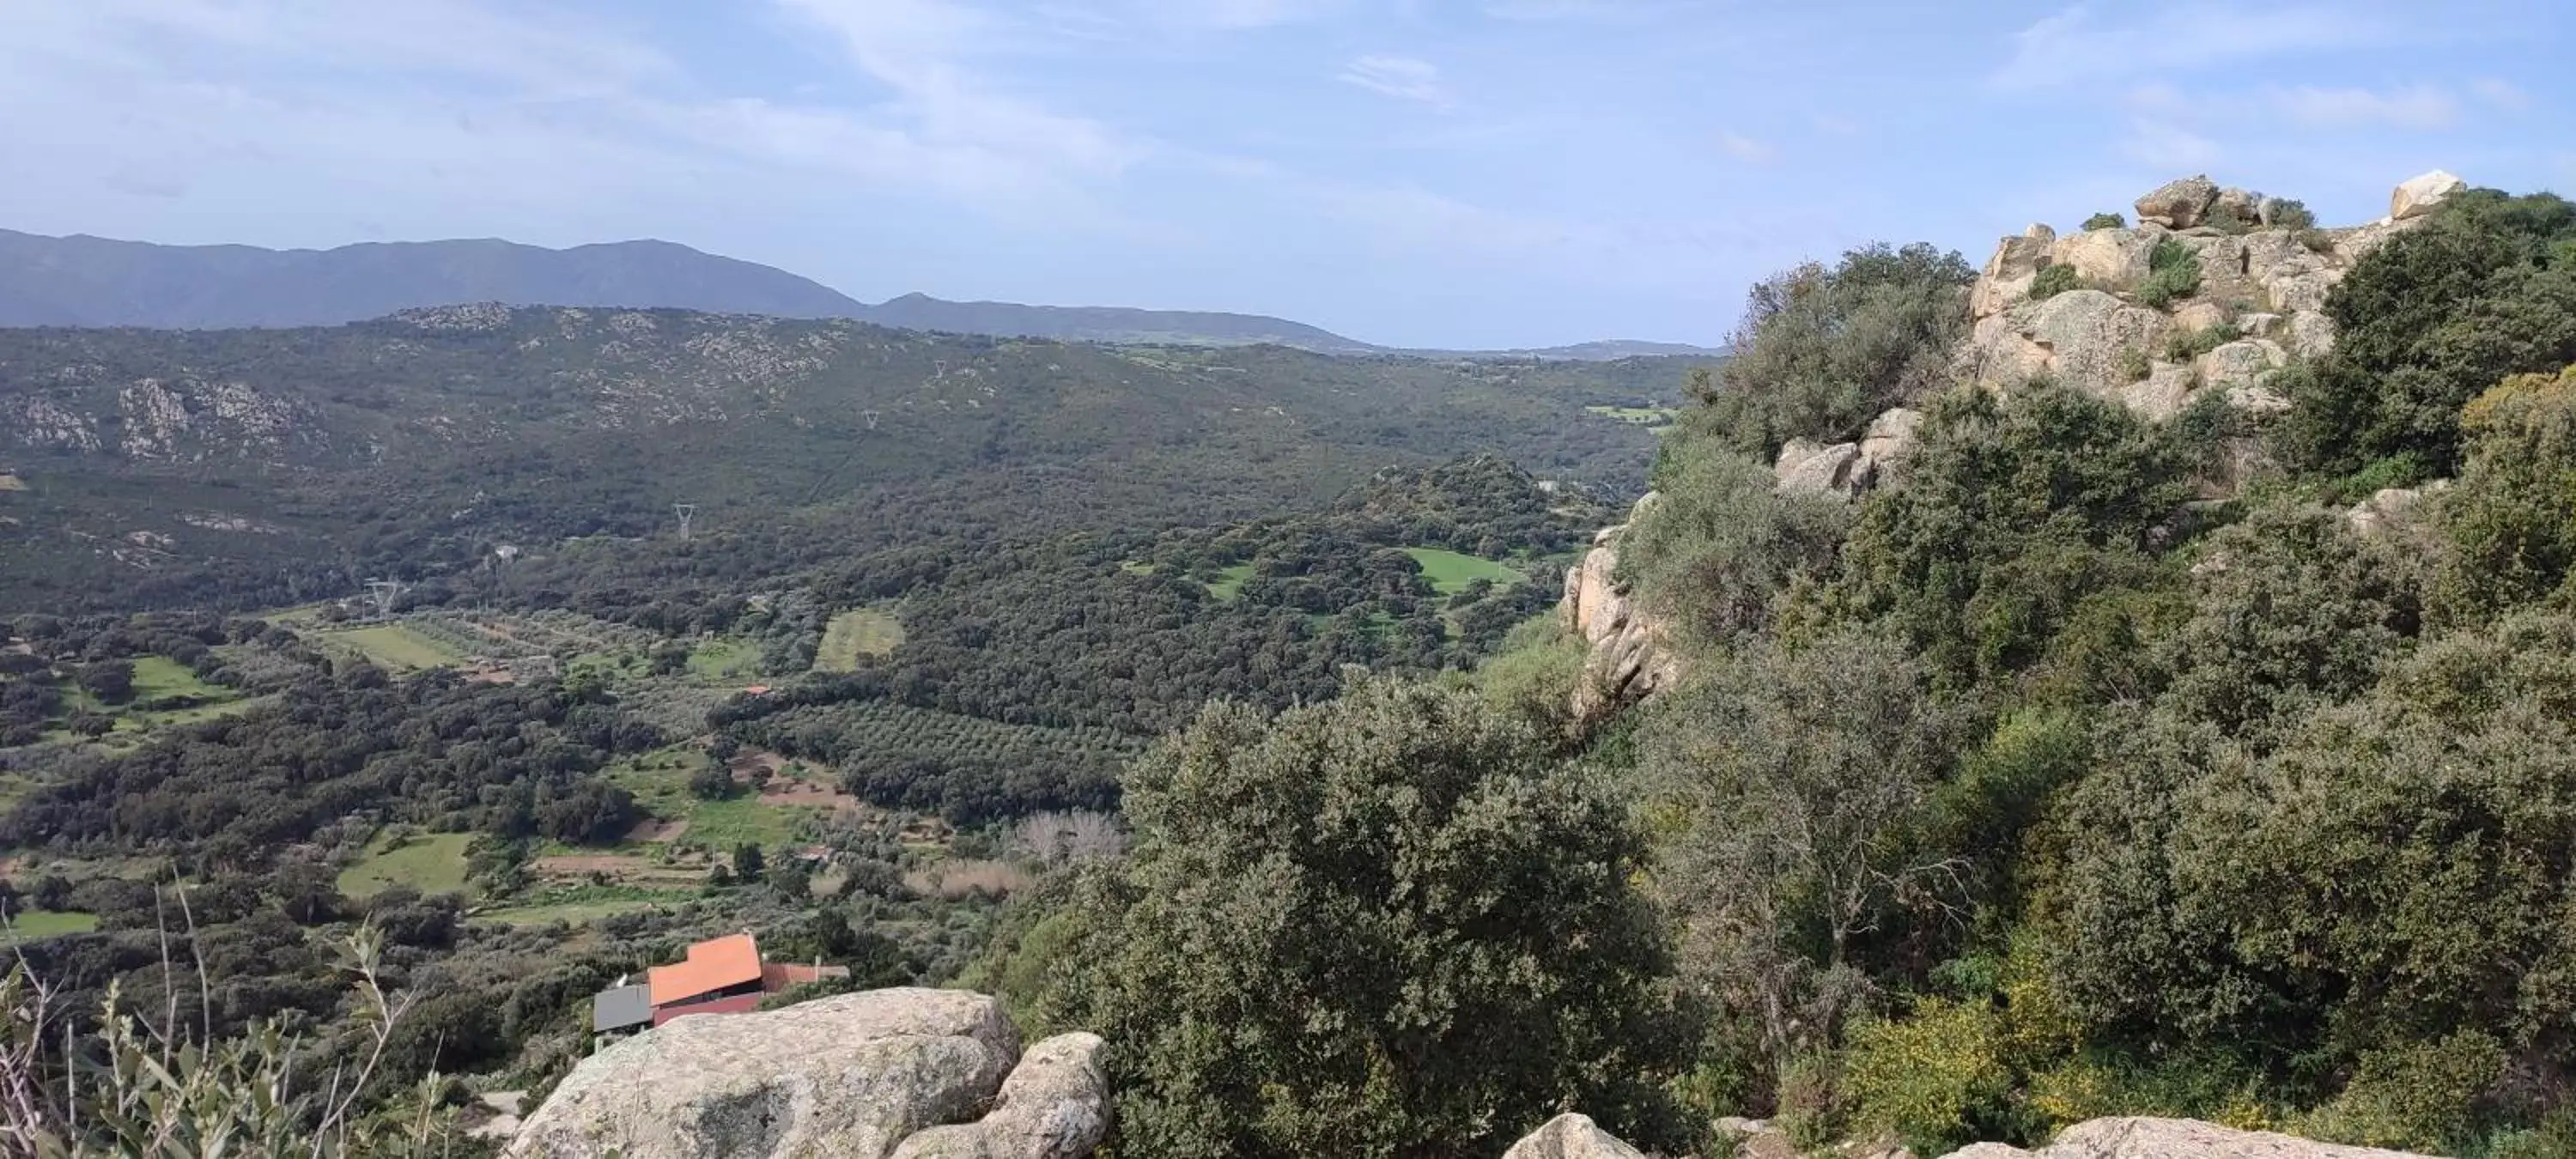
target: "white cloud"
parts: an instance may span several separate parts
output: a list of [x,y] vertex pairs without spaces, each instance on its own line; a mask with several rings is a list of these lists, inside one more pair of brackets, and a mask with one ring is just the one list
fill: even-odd
[[1814,128],[1821,132],[1836,136],[1855,136],[1862,130],[1860,124],[1852,119],[1832,114],[1819,112],[1811,114],[1810,121]]
[[2091,6],[2079,3],[2039,20],[2014,35],[2011,58],[1989,75],[1988,84],[2002,90],[2031,90],[2084,82],[2105,82],[2233,62],[2359,46],[2385,41],[2390,31],[2383,23],[2364,15],[2324,6],[2296,6],[2267,11],[2250,11],[2239,5],[2188,4],[2165,7],[2139,23],[2113,24],[2097,19]]
[[2448,91],[2437,86],[2421,85],[2381,92],[2360,88],[2298,87],[2271,91],[2268,98],[2277,110],[2294,124],[2313,129],[2391,128],[2421,130],[2445,129],[2458,123],[2461,113],[2460,101]]
[[1701,6],[1696,0],[1487,0],[1482,6],[1483,13],[1493,19],[1518,22],[1556,22],[1631,23],[1647,21]]
[[1402,56],[1368,55],[1353,59],[1336,79],[1385,95],[1422,103],[1441,109],[1453,108],[1456,100],[1443,84],[1437,66],[1427,61]]
[[1739,160],[1753,165],[1768,165],[1777,159],[1777,149],[1768,142],[1728,129],[1718,131],[1715,139],[1717,145],[1722,151]]

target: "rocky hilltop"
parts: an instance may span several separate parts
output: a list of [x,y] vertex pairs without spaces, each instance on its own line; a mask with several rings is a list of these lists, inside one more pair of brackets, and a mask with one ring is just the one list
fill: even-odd
[[[2271,380],[2295,359],[2318,357],[2333,348],[2336,328],[2324,310],[2328,293],[2369,252],[2422,221],[2466,182],[2437,170],[2395,186],[2387,216],[2350,227],[2318,228],[2300,204],[2193,176],[2169,182],[2135,199],[2135,221],[2103,213],[2067,235],[2041,223],[2000,241],[1967,293],[1972,330],[1951,359],[1957,380],[2000,391],[2045,375],[2160,421],[2212,397],[2258,415],[2287,409]],[[1567,573],[1559,620],[1588,646],[1587,663],[1571,703],[1577,718],[1591,721],[1673,685],[1681,673],[1664,629],[1618,578],[1619,543],[1658,498],[1650,493],[1632,510],[1630,522],[1601,530],[1590,553]],[[1781,447],[1773,471],[1783,490],[1855,497],[1895,475],[1921,415],[1906,407],[1881,413],[1860,440],[1828,445],[1797,438]],[[2263,469],[2251,440],[2237,440],[2202,489],[2204,498],[2227,498]],[[2392,490],[2352,510],[2352,524],[2368,531],[2411,503],[2415,492]]]

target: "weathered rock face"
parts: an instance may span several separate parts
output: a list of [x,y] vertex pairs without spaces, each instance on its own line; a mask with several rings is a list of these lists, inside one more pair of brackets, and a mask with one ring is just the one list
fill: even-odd
[[2047,1147],[2035,1152],[1987,1142],[1951,1153],[1943,1159],[2430,1159],[2413,1153],[2333,1145],[2273,1133],[2241,1131],[2192,1120],[2149,1118],[2108,1118],[2088,1121],[2066,1129]]
[[1831,491],[1849,492],[1856,489],[1853,473],[1862,460],[1859,443],[1841,443],[1827,446],[1803,439],[1795,439],[1784,445],[1775,463],[1774,472],[1781,490],[1803,493],[1820,494]]
[[2345,512],[2345,520],[2352,530],[2364,536],[2391,534],[2416,522],[2421,514],[2419,510],[2428,498],[2438,495],[2449,487],[2449,480],[2436,480],[2417,488],[2383,488]]
[[2186,229],[2199,225],[2219,194],[2219,187],[2204,174],[2172,181],[2138,198],[2134,204],[2138,219],[2176,229]]
[[976,1123],[934,1127],[907,1138],[894,1152],[894,1159],[1074,1159],[1089,1155],[1106,1134],[1109,1091],[1100,1056],[1105,1044],[1095,1034],[1077,1033],[1046,1039],[1029,1048],[1004,1082],[992,1110]]
[[1568,1113],[1551,1120],[1536,1131],[1515,1143],[1504,1155],[1504,1159],[1644,1159],[1642,1153],[1602,1129],[1586,1115]]
[[[2293,358],[2316,358],[2332,351],[2336,335],[2323,309],[2329,294],[2355,264],[2461,187],[2457,179],[2437,172],[2400,186],[2392,202],[2406,211],[2381,221],[2335,230],[2299,230],[2270,226],[2275,201],[2241,189],[2222,189],[2201,175],[2170,183],[2138,199],[2139,227],[2088,230],[2060,237],[2040,226],[2003,241],[1970,294],[1973,332],[1954,360],[1960,374],[1988,388],[2007,388],[2042,374],[2159,419],[2179,413],[2204,390],[2216,390],[2238,405],[2274,410],[2285,404],[2265,382]],[[2187,248],[2199,262],[2200,282],[2195,293],[2160,310],[2135,301],[2158,246],[2169,242]],[[2201,331],[2232,322],[2246,337],[2185,365],[2159,361],[2167,333]],[[2059,264],[2072,268],[2081,286],[2036,303],[2027,297],[2038,272]]]
[[2428,215],[2451,195],[2467,188],[2465,181],[2457,176],[2438,169],[2400,183],[2392,193],[2389,217],[2393,221],[2404,221]]
[[1662,628],[1640,609],[1632,593],[1616,579],[1618,544],[1634,521],[1650,510],[1660,496],[1650,492],[1633,507],[1629,523],[1603,529],[1582,561],[1567,573],[1560,612],[1566,627],[1584,640],[1589,649],[1584,670],[1572,695],[1572,712],[1579,721],[1598,721],[1623,706],[1675,684],[1680,676],[1677,658],[1666,645]]
[[679,1019],[586,1058],[526,1121],[503,1154],[516,1159],[568,1159],[614,1151],[630,1159],[768,1159],[772,1157],[1041,1156],[1063,1159],[1088,1154],[1105,1129],[1107,1092],[1097,1064],[1098,1038],[1072,1034],[1038,1044],[1023,1061],[1016,1032],[993,999],[966,992],[900,988],[825,998],[770,1012]]

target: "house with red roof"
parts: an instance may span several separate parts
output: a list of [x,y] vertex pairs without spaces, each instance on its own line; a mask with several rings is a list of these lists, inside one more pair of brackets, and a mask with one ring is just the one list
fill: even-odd
[[747,932],[693,944],[680,962],[650,967],[640,985],[627,978],[593,998],[593,1047],[685,1016],[735,1014],[756,1010],[763,998],[799,985],[850,976],[848,967],[763,961],[755,937]]

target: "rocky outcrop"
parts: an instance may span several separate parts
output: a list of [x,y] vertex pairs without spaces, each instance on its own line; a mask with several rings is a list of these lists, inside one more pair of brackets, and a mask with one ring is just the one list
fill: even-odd
[[2466,182],[2457,176],[2437,169],[2400,183],[2392,193],[2389,217],[2391,221],[2405,221],[2428,215],[2450,196],[2467,188]]
[[2356,533],[2367,537],[2393,533],[2416,522],[2420,514],[2419,509],[2426,499],[2439,494],[2448,488],[2449,480],[2436,480],[2416,488],[2384,488],[2346,511],[2344,517],[2348,526]]
[[894,1159],[1075,1159],[1090,1154],[1106,1134],[1109,1091],[1100,1056],[1105,1044],[1095,1034],[1073,1033],[1046,1039],[1029,1048],[1006,1080],[992,1109],[976,1123],[935,1127],[912,1136],[895,1150]]
[[2065,1129],[2049,1146],[2035,1152],[1995,1143],[1982,1143],[1949,1154],[1942,1159],[2430,1159],[2411,1153],[2327,1144],[2269,1132],[2242,1131],[2191,1120],[2135,1117],[2094,1119]]
[[[2045,375],[2158,419],[2178,414],[2205,391],[2215,390],[2234,404],[2268,411],[2285,405],[2267,381],[2292,359],[2321,357],[2334,347],[2334,326],[2323,310],[2328,295],[2354,265],[2394,235],[2419,223],[2434,205],[2464,186],[2456,177],[2436,172],[2398,186],[2389,219],[2331,231],[2273,226],[2279,202],[2241,189],[2222,189],[2203,175],[2171,182],[2137,200],[2140,224],[2059,235],[2042,225],[2003,240],[1970,293],[1972,333],[1957,355],[1959,373],[1989,388],[2006,388]],[[2160,246],[2180,246],[2196,259],[2201,276],[2195,292],[2157,308],[2139,299]],[[2185,363],[2164,361],[2166,335],[2232,324],[2242,337]],[[2040,273],[2054,266],[2069,267],[2079,287],[2033,302],[2028,296]]]
[[1022,1056],[1017,1033],[993,999],[967,992],[900,988],[825,998],[770,1012],[679,1018],[583,1060],[524,1124],[503,1153],[513,1159],[567,1159],[613,1152],[629,1159],[762,1159],[794,1156],[1044,1157],[1066,1159],[1089,1154],[1105,1130],[1108,1091],[1098,1066],[1099,1040],[1086,1034],[1049,1039]]
[[1642,1153],[1602,1129],[1586,1115],[1568,1113],[1560,1115],[1517,1142],[1505,1152],[1504,1159],[1644,1159]]
[[2172,229],[2187,229],[2199,225],[2220,195],[2220,188],[2204,174],[2172,181],[2136,199],[2134,207],[2140,221],[2154,223]]
[[1650,491],[1631,509],[1630,522],[1602,530],[1584,559],[1567,573],[1559,612],[1566,628],[1584,640],[1589,652],[1572,697],[1572,712],[1578,721],[1598,721],[1620,708],[1672,685],[1679,679],[1678,659],[1666,645],[1662,628],[1640,608],[1633,594],[1617,578],[1619,543],[1636,520],[1649,511],[1660,496]]
[[1862,459],[1858,442],[1824,445],[1805,439],[1794,439],[1785,444],[1775,462],[1774,471],[1779,487],[1785,491],[1813,494],[1854,491],[1858,486],[1852,475]]

